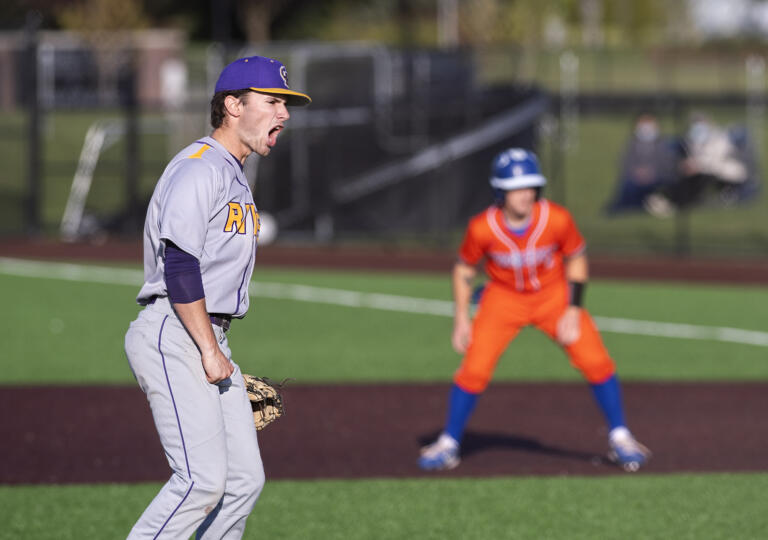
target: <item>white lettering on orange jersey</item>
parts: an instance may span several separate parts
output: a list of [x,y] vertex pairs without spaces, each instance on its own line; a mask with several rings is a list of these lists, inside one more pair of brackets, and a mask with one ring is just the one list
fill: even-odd
[[586,245],[570,214],[564,207],[543,199],[535,204],[528,230],[519,235],[509,230],[505,223],[502,210],[494,205],[471,219],[459,252],[460,259],[472,266],[486,258],[485,269],[491,279],[521,292],[531,292],[540,290],[555,282],[564,278],[563,258],[573,256],[582,251]]

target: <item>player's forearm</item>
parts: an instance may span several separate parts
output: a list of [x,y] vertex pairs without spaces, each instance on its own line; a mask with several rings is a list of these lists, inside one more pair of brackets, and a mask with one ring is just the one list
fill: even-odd
[[586,254],[583,253],[567,259],[565,263],[565,273],[567,281],[571,282],[585,283],[589,280],[588,262]]
[[218,346],[212,328],[206,305],[203,285],[199,262],[196,258],[181,249],[170,240],[166,241],[164,274],[169,298],[182,322],[203,355],[215,353]]
[[471,299],[472,287],[476,274],[475,268],[466,264],[458,261],[454,266],[452,277],[454,304],[454,318],[465,317],[469,317],[469,307]]
[[206,307],[205,298],[189,303],[174,303],[173,306],[178,316],[200,351],[202,355],[208,355],[214,353],[218,345]]

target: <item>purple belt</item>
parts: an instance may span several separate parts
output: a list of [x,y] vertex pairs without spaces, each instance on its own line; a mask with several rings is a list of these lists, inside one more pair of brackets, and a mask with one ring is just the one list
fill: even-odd
[[[229,330],[231,323],[232,315],[222,314],[209,314],[209,318],[212,324],[216,325],[221,327],[225,332]],[[154,303],[159,296],[152,296],[146,303],[147,306]]]
[[216,325],[221,327],[225,332],[229,330],[231,323],[231,316],[222,314],[209,314],[209,317],[212,324]]

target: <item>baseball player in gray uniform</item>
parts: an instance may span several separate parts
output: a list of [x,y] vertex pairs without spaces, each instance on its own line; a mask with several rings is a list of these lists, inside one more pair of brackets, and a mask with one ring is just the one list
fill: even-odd
[[219,77],[211,104],[212,133],[181,150],[170,162],[158,182],[148,208],[144,230],[144,283],[136,300],[144,307],[125,336],[125,351],[140,388],[145,392],[172,475],[130,531],[129,538],[188,538],[196,530],[196,538],[241,539],[247,519],[264,486],[264,473],[251,409],[239,366],[232,360],[226,334],[232,319],[244,318],[249,306],[248,286],[253,268],[259,229],[258,212],[243,171],[243,162],[253,152],[267,156],[289,117],[287,106],[309,104],[308,95],[289,89],[286,68],[276,60],[257,56],[240,59],[225,67]]

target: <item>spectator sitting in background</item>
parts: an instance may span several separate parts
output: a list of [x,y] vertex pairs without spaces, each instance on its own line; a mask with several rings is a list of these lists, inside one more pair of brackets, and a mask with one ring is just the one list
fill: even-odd
[[746,183],[749,177],[747,165],[727,130],[718,126],[704,115],[697,114],[693,118],[682,144],[683,156],[678,167],[679,175],[678,181],[648,196],[645,202],[646,209],[652,214],[658,217],[667,217],[673,215],[677,209],[686,209],[703,200],[707,194],[713,191],[725,202],[738,197],[738,189]]
[[674,145],[668,138],[661,135],[659,125],[655,116],[649,113],[642,113],[636,118],[632,135],[625,148],[621,163],[620,180],[615,196],[606,209],[608,215],[630,210],[642,210],[645,198],[674,180],[676,156]]

